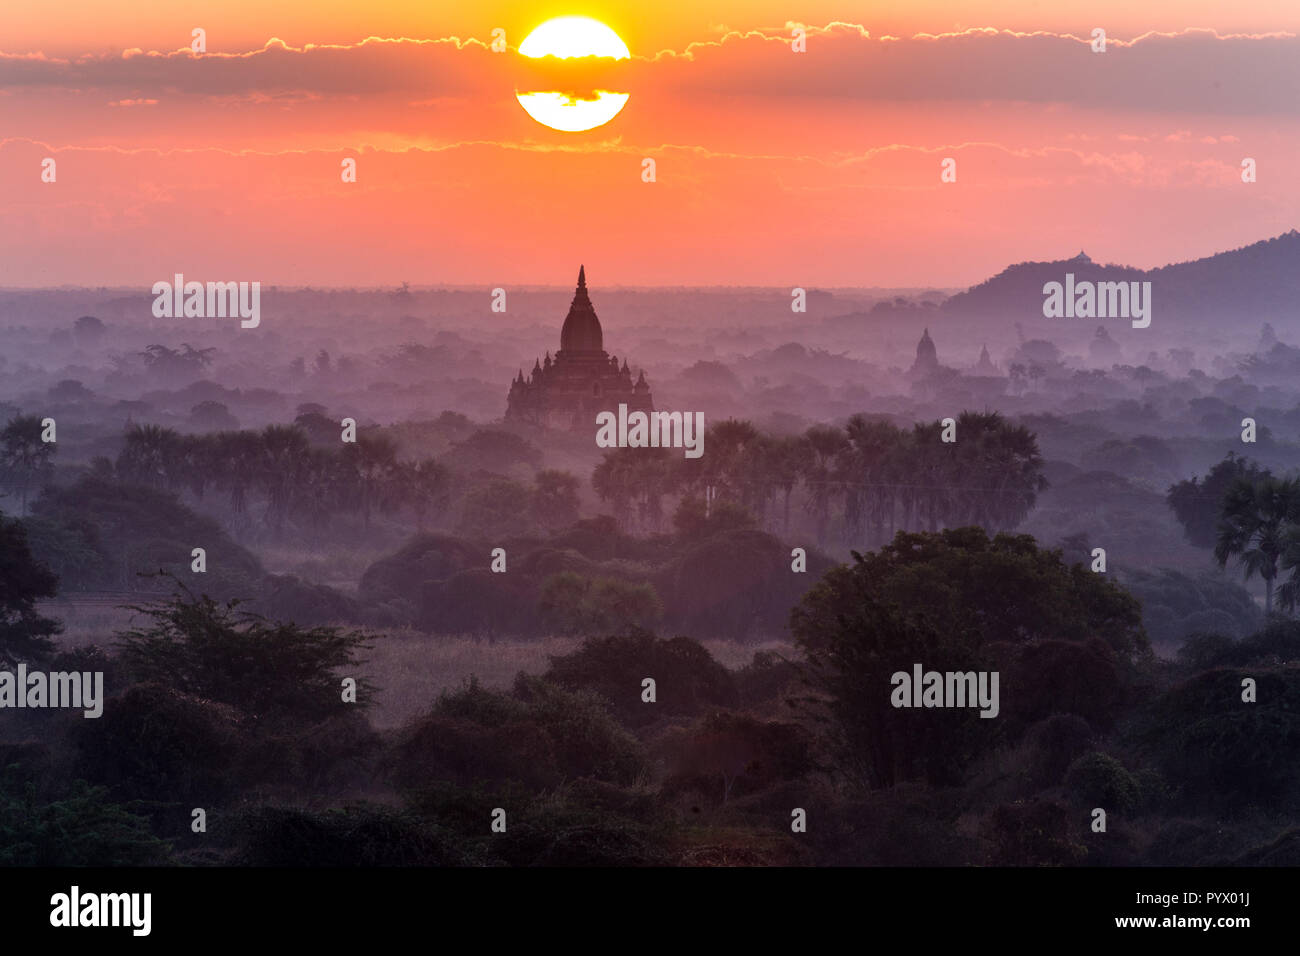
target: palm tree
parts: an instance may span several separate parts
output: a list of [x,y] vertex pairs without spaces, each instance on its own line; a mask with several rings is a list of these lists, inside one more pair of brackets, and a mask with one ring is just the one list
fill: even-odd
[[306,464],[310,446],[306,433],[295,426],[269,425],[260,433],[261,449],[257,478],[267,494],[266,518],[278,534],[282,530],[284,521],[302,484],[302,474]]
[[1290,501],[1291,507],[1287,523],[1282,535],[1282,548],[1279,563],[1281,570],[1289,572],[1288,578],[1280,587],[1278,591],[1279,607],[1293,614],[1300,603],[1300,493]]
[[313,540],[319,541],[321,533],[335,512],[347,506],[347,495],[350,485],[349,469],[341,454],[330,448],[307,448],[298,469],[298,483],[294,490],[291,506],[293,514],[305,521]]
[[[418,530],[424,531],[426,515],[431,506],[441,507],[445,506],[449,497],[450,474],[447,468],[433,459],[429,458],[406,466],[401,492],[411,506],[416,518]],[[573,478],[575,489],[577,485],[577,479]]]
[[801,436],[789,436],[769,440],[766,446],[764,474],[782,492],[782,535],[788,535],[790,524],[790,505],[792,493],[802,474],[804,462],[809,454],[807,440]]
[[815,517],[817,542],[820,546],[825,544],[833,498],[840,490],[835,463],[842,453],[848,446],[848,440],[844,432],[832,425],[814,425],[807,430],[804,437],[811,453],[804,461],[803,476],[808,489],[807,508]]
[[576,476],[561,470],[546,469],[538,472],[534,477],[532,507],[534,518],[540,526],[549,530],[557,530],[573,524],[578,518],[580,480]]
[[956,446],[952,483],[957,486],[955,523],[977,524],[991,531],[1011,529],[1021,522],[1032,508],[1039,492],[1047,487],[1046,479],[1041,475],[1042,461],[1034,434],[1027,428],[1009,423],[997,412],[962,412],[956,421],[960,440]]
[[[1215,557],[1222,568],[1231,556],[1237,555],[1247,580],[1257,574],[1264,580],[1266,589],[1266,615],[1272,612],[1274,585],[1281,557],[1292,535],[1288,520],[1299,506],[1300,488],[1295,480],[1285,480],[1270,477],[1254,480],[1239,478],[1230,486],[1224,497],[1222,517],[1218,528]],[[1292,591],[1288,588],[1287,598],[1291,599]]]
[[760,437],[757,429],[748,420],[726,419],[708,425],[705,436],[706,454],[696,459],[683,458],[678,461],[671,484],[685,494],[736,501],[749,506],[758,486],[748,475]]
[[1287,578],[1278,589],[1278,602],[1281,609],[1293,614],[1300,603],[1300,528],[1292,522],[1284,533],[1281,556],[1279,563],[1281,570],[1290,572]]
[[20,500],[20,516],[25,516],[29,489],[33,480],[48,480],[53,471],[52,458],[55,448],[54,444],[42,441],[43,426],[38,416],[14,416],[0,433],[0,478],[5,485],[18,491]]
[[248,493],[258,479],[258,471],[263,451],[261,437],[257,432],[241,430],[220,432],[208,437],[214,443],[215,482],[229,491],[231,510],[237,519],[242,519],[246,511]]
[[610,502],[615,520],[620,526],[626,527],[626,520],[629,506],[634,494],[635,490],[630,478],[630,470],[626,465],[626,457],[616,453],[622,449],[617,449],[606,453],[594,469],[591,478],[592,487],[601,501]]
[[197,501],[202,501],[207,491],[215,482],[221,467],[219,443],[216,439],[217,433],[182,436],[180,444],[178,468],[183,483],[188,486]]
[[118,473],[137,483],[159,489],[174,490],[182,480],[187,449],[181,435],[173,429],[153,424],[136,424],[127,428],[123,448],[117,460]]
[[943,426],[940,421],[926,423],[915,423],[911,432],[908,458],[913,482],[916,486],[916,518],[922,530],[934,532],[947,525],[955,498],[950,480],[956,453],[941,441]]
[[845,430],[849,444],[841,457],[841,468],[845,481],[845,522],[850,531],[863,536],[871,543],[878,543],[884,535],[884,528],[894,514],[897,490],[886,479],[893,468],[898,451],[906,439],[906,434],[889,422],[870,419],[860,413],[848,419]]
[[683,474],[696,460],[670,460],[667,448],[616,448],[606,453],[592,473],[591,484],[599,499],[610,503],[615,520],[626,530],[632,528],[633,508],[635,503],[635,517],[641,528],[659,530],[663,518],[662,497],[677,490]]
[[382,511],[390,510],[397,500],[397,483],[400,478],[401,468],[397,459],[397,446],[391,438],[382,434],[361,434],[356,443],[346,444],[341,454],[348,467],[363,521],[364,530],[369,531],[372,511],[376,508]]

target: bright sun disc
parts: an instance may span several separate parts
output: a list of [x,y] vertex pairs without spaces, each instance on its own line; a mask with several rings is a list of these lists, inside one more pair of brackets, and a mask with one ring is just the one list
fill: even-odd
[[568,16],[549,20],[540,25],[520,44],[519,53],[531,57],[551,55],[561,58],[588,56],[606,56],[618,59],[630,58],[630,53],[626,45],[616,33],[606,25],[591,18],[579,16]]
[[[589,17],[569,16],[546,21],[529,34],[519,46],[519,54],[533,58],[548,56],[567,58],[588,56],[609,57],[616,60],[630,58],[630,52],[620,37],[606,25]],[[517,100],[534,120],[553,129],[569,132],[585,131],[606,124],[621,111],[629,98],[629,94],[615,91],[596,90],[592,99],[576,98],[557,91],[539,91],[517,92]]]

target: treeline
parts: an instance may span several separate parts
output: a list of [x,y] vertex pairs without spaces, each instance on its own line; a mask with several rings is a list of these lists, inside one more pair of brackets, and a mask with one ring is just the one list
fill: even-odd
[[[302,416],[292,425],[271,425],[261,430],[231,430],[188,435],[153,423],[128,426],[117,458],[95,457],[88,471],[96,477],[178,494],[189,493],[200,505],[210,496],[222,496],[232,525],[259,525],[280,536],[291,522],[307,535],[320,532],[336,514],[358,515],[367,528],[373,514],[407,511],[421,528],[429,512],[447,504],[450,483],[447,469],[432,459],[400,461],[396,443],[387,436],[360,429],[352,442],[342,442],[340,426],[317,413]],[[30,498],[53,480],[56,443],[43,441],[40,417],[18,415],[0,431],[0,486],[19,499],[19,514],[25,513]]]
[[709,504],[734,504],[753,512],[766,529],[788,535],[793,511],[809,518],[818,546],[838,544],[858,547],[886,542],[901,530],[930,530],[974,524],[991,529],[1012,529],[1027,515],[1046,483],[1041,473],[1043,463],[1034,434],[994,413],[963,412],[947,428],[942,421],[915,424],[910,430],[863,415],[852,416],[844,426],[816,425],[798,437],[762,435],[750,422],[734,420],[713,423],[706,431],[703,457],[686,460],[678,450],[627,448],[610,451],[592,474],[592,486],[625,528],[647,532],[662,530],[671,499],[693,498]]
[[[784,537],[795,535],[823,548],[877,546],[901,530],[929,530],[973,524],[992,529],[1012,529],[1026,517],[1046,484],[1035,435],[995,413],[963,412],[949,426],[938,420],[906,428],[858,414],[842,425],[818,425],[797,436],[764,435],[748,421],[724,420],[708,426],[703,457],[691,460],[671,449],[625,448],[608,452],[590,475],[591,488],[625,531],[645,535],[665,533],[682,510],[706,517],[716,508],[749,511],[758,527]],[[340,425],[319,406],[307,405],[292,425],[188,434],[150,423],[129,426],[115,460],[96,458],[89,469],[97,476],[180,494],[246,540],[323,542],[339,516],[351,518],[343,538],[368,533],[375,515],[385,515],[387,535],[405,522],[477,538],[554,531],[578,519],[583,485],[574,474],[541,468],[542,452],[525,439],[505,429],[464,427],[464,437],[447,445],[436,458],[402,455],[402,427],[356,429],[355,441],[342,441]],[[53,476],[53,445],[41,443],[39,418],[19,416],[0,435],[0,480],[19,500],[19,514]]]
[[[347,429],[348,433],[318,405],[307,404],[292,425],[271,425],[259,430],[219,430],[191,435],[151,423],[129,425],[116,458],[97,456],[88,463],[55,470],[56,443],[42,441],[39,417],[18,415],[0,430],[0,488],[16,499],[20,516],[44,492],[53,492],[84,477],[171,494],[216,519],[243,542],[280,545],[332,545],[333,551],[360,543],[376,544],[434,526],[466,536],[494,538],[552,530],[572,524],[580,516],[581,480],[568,472],[542,468],[542,452],[525,439],[502,428],[478,428],[456,413],[444,413],[436,422]],[[445,444],[438,457],[410,452],[428,444],[431,432]]]
[[[327,422],[334,441],[313,442],[309,430],[301,425],[270,425],[260,431],[241,430],[187,435],[156,425],[135,425],[128,429],[115,465],[117,475],[126,481],[171,491],[186,489],[201,501],[208,493],[223,493],[234,516],[245,516],[254,495],[264,504],[259,519],[278,534],[291,519],[309,531],[320,531],[336,513],[358,514],[367,528],[374,513],[408,509],[421,526],[430,510],[446,504],[449,481],[447,470],[435,460],[399,461],[396,443],[385,436],[358,429],[354,441],[342,442],[340,426]],[[302,424],[320,426],[309,419]]]

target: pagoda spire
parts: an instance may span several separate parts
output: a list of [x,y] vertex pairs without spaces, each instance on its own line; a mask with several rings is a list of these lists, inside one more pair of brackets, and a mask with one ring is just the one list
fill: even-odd
[[591,305],[588,293],[585,276],[585,266],[580,265],[580,269],[573,304],[587,309],[591,309]]
[[576,290],[564,323],[561,330],[561,352],[601,353],[604,360],[602,344],[603,338],[599,322],[589,297],[585,275],[585,266],[580,266]]

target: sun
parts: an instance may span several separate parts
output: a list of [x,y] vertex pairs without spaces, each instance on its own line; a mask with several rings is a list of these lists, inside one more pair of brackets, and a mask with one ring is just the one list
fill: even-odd
[[[630,53],[627,46],[614,30],[599,21],[584,16],[567,16],[551,19],[541,24],[528,35],[518,48],[520,54],[532,58],[551,56],[563,59],[588,56],[607,57],[617,60],[630,58]],[[627,93],[605,90],[593,90],[590,99],[556,91],[532,91],[516,93],[518,101],[534,120],[553,129],[568,132],[581,132],[601,126],[613,119],[623,108],[629,98]]]

